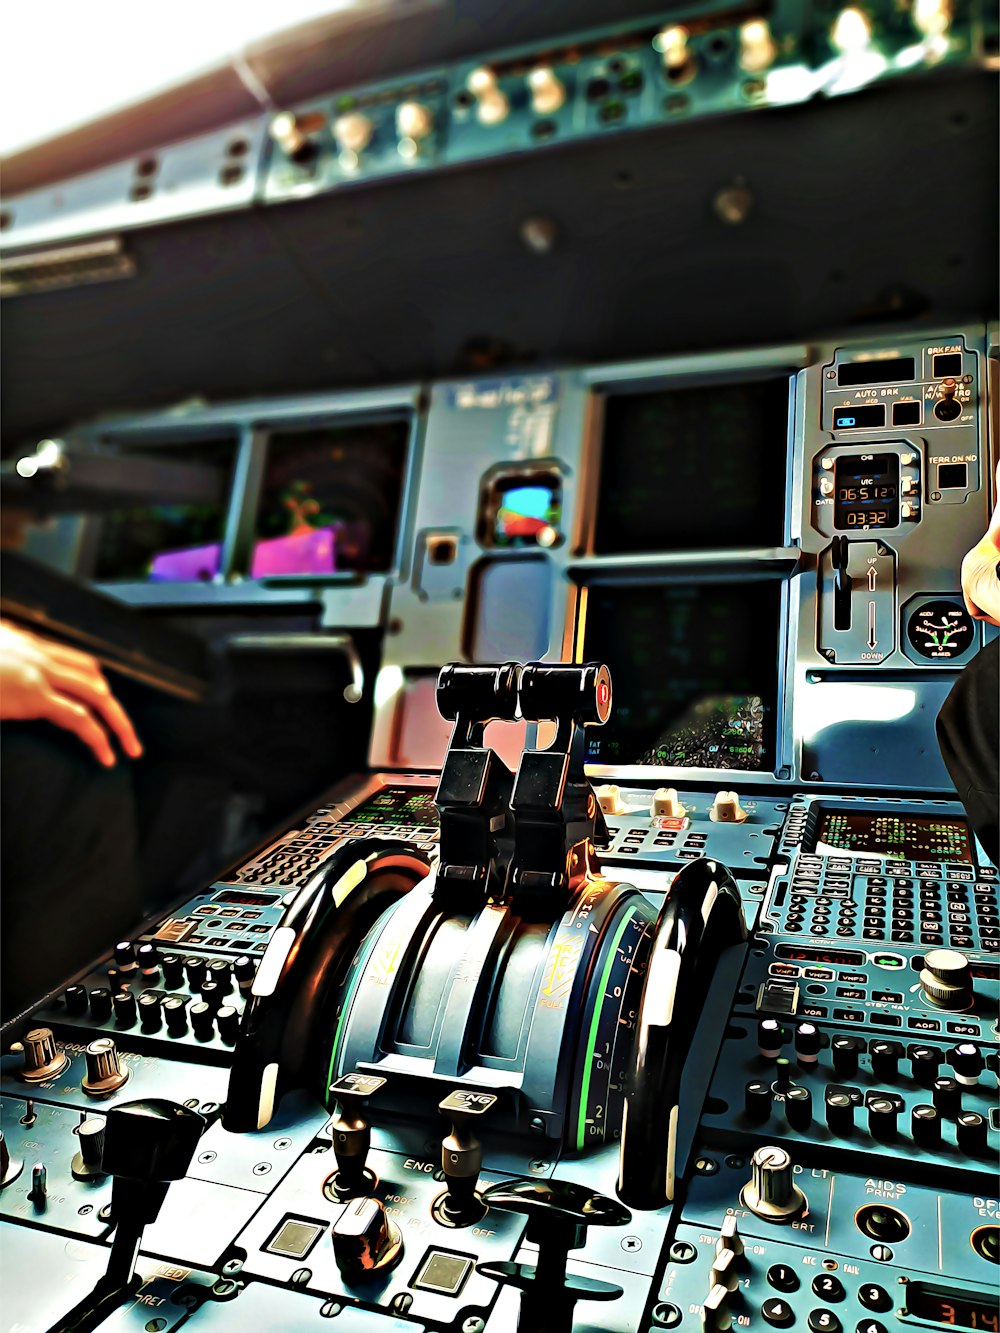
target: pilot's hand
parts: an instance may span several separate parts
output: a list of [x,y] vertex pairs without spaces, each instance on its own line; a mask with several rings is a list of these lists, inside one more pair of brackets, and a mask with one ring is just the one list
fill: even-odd
[[102,766],[113,767],[117,759],[110,739],[115,736],[128,756],[138,758],[143,750],[126,712],[114,697],[97,661],[92,656],[0,620],[0,720],[46,720],[78,736],[90,748]]
[[[962,590],[967,609],[973,617],[1000,626],[1000,499],[999,497],[986,534],[964,557],[961,570]],[[1000,464],[997,470],[997,493],[1000,497]]]

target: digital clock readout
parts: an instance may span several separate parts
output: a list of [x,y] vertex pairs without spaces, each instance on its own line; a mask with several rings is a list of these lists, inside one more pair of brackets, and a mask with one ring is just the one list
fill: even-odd
[[837,530],[848,531],[867,530],[894,527],[899,523],[899,462],[897,454],[882,454],[845,456],[837,459],[835,470],[834,526]]
[[907,1288],[906,1302],[908,1315],[940,1326],[976,1330],[980,1333],[1000,1333],[1000,1311],[995,1297],[953,1291],[945,1288],[912,1281]]

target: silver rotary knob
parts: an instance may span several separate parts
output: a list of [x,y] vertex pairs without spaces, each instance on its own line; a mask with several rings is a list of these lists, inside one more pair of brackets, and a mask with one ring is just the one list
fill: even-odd
[[964,954],[948,949],[935,949],[927,952],[919,978],[922,996],[936,1007],[948,1010],[964,1010],[970,1008],[974,999],[971,970],[968,958]]
[[74,1156],[71,1163],[71,1171],[74,1178],[80,1181],[88,1181],[102,1179],[105,1174],[102,1166],[105,1132],[105,1120],[101,1117],[89,1117],[80,1124],[77,1130],[79,1150]]
[[741,1200],[748,1209],[765,1220],[779,1223],[793,1220],[804,1212],[807,1206],[805,1196],[795,1183],[791,1158],[787,1151],[779,1146],[772,1145],[758,1148],[751,1159],[752,1177],[741,1193]]
[[33,1083],[39,1083],[49,1080],[63,1071],[70,1064],[65,1052],[57,1048],[52,1030],[44,1027],[29,1030],[23,1040],[23,1051],[24,1061],[21,1073],[22,1080]]
[[17,1179],[23,1168],[23,1160],[11,1156],[9,1149],[2,1131],[0,1131],[0,1188],[5,1187]]
[[332,1240],[337,1264],[346,1282],[350,1284],[365,1280],[387,1271],[397,1263],[402,1255],[403,1245],[399,1229],[387,1214],[380,1200],[368,1196],[349,1201],[332,1229]]
[[95,1097],[107,1096],[122,1086],[128,1078],[130,1071],[127,1065],[121,1062],[114,1040],[109,1037],[101,1037],[90,1043],[85,1051],[87,1070],[82,1081],[83,1092]]

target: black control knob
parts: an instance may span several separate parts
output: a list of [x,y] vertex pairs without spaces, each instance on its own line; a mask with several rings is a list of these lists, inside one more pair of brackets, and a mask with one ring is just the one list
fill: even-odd
[[160,968],[160,958],[158,948],[153,944],[147,943],[139,946],[136,952],[136,957],[142,982],[148,985],[153,984],[159,978]]
[[787,1122],[791,1128],[800,1131],[808,1130],[812,1122],[812,1095],[809,1088],[797,1085],[789,1088],[785,1095],[785,1112]]
[[827,1088],[825,1095],[825,1116],[827,1125],[831,1133],[839,1137],[850,1135],[854,1129],[854,1103],[850,1094],[842,1090]]
[[167,989],[176,990],[182,987],[185,981],[184,962],[180,955],[169,954],[162,957],[161,964],[164,985]]
[[956,1119],[956,1139],[959,1150],[966,1155],[978,1157],[985,1156],[988,1151],[988,1127],[986,1117],[976,1112],[961,1112]]
[[88,1005],[88,994],[86,988],[80,984],[69,987],[65,992],[64,999],[66,1010],[68,1016],[77,1017],[84,1015],[87,1011]]
[[868,1126],[870,1134],[879,1141],[885,1143],[893,1142],[896,1138],[899,1106],[892,1098],[873,1097],[868,1101]]
[[776,1019],[766,1018],[759,1021],[758,1026],[758,1049],[761,1056],[768,1059],[777,1059],[780,1055],[784,1040],[784,1032],[781,1024]]
[[942,1077],[935,1080],[933,1087],[933,1104],[943,1118],[955,1120],[962,1110],[962,1085],[952,1078],[948,1077]]
[[185,1035],[188,1029],[187,1002],[178,996],[170,996],[162,1003],[162,1008],[168,1033],[172,1037],[179,1037]]
[[203,1000],[190,1005],[189,1013],[192,1029],[196,1038],[201,1041],[211,1040],[214,1034],[214,1026],[215,1014],[213,1009]]
[[87,1117],[76,1130],[79,1147],[71,1162],[71,1172],[74,1178],[80,1181],[91,1181],[103,1179],[105,1173],[103,1167],[103,1157],[106,1123],[104,1117]]
[[841,1079],[852,1078],[856,1076],[859,1065],[859,1059],[863,1046],[861,1039],[851,1036],[835,1036],[831,1043],[832,1064],[836,1073]]
[[775,1061],[775,1074],[774,1087],[776,1091],[784,1093],[791,1085],[791,1063],[788,1059],[781,1057]]
[[479,1172],[482,1166],[482,1146],[473,1128],[497,1101],[496,1095],[460,1089],[451,1093],[439,1105],[439,1111],[451,1121],[451,1131],[442,1141],[441,1165],[447,1185],[446,1192],[435,1201],[434,1214],[439,1220],[454,1226],[468,1225],[479,1221],[485,1213],[485,1206],[476,1194]]
[[4,1188],[15,1181],[23,1169],[23,1160],[11,1155],[3,1133],[0,1130],[0,1189]]
[[123,979],[127,980],[134,976],[138,969],[135,947],[131,940],[124,940],[117,943],[114,950],[115,964]]
[[19,1076],[27,1083],[41,1083],[53,1078],[63,1071],[69,1065],[69,1060],[64,1050],[57,1047],[53,1032],[49,1028],[39,1027],[28,1031],[23,1038],[23,1063]]
[[137,1004],[135,995],[129,990],[121,990],[113,996],[113,1004],[116,1024],[121,1028],[130,1028],[137,1022]]
[[244,993],[249,992],[256,974],[256,964],[249,956],[240,956],[233,962],[233,970],[239,990]]
[[939,1071],[942,1058],[941,1052],[937,1048],[926,1045],[912,1045],[909,1049],[909,1055],[912,1077],[919,1085],[926,1088],[932,1088]]
[[233,1006],[223,1005],[218,1011],[216,1018],[217,1029],[221,1040],[230,1045],[235,1044],[239,1033],[240,1021],[240,1014]]
[[873,1077],[879,1081],[895,1081],[898,1075],[898,1067],[899,1061],[903,1054],[903,1048],[899,1042],[886,1040],[877,1040],[870,1043],[869,1050]]
[[121,1061],[114,1040],[110,1037],[102,1037],[96,1039],[87,1046],[85,1054],[86,1062],[86,1072],[82,1080],[82,1087],[84,1092],[96,1098],[107,1096],[118,1089],[126,1082],[130,1075],[129,1067]]
[[818,1060],[821,1044],[820,1030],[813,1023],[805,1022],[798,1025],[796,1029],[794,1042],[796,1054],[799,1065],[805,1069],[815,1066]]
[[911,1113],[911,1134],[914,1142],[924,1149],[935,1150],[941,1145],[941,1122],[939,1113],[935,1107],[931,1105],[922,1104],[914,1107]]
[[112,1013],[112,992],[106,988],[94,988],[89,993],[90,1013],[93,1021],[99,1023],[107,1022],[110,1018]]
[[762,1080],[754,1080],[747,1083],[745,1087],[744,1106],[745,1112],[748,1118],[756,1123],[762,1123],[770,1117],[772,1104],[772,1091],[770,1082]]
[[369,1197],[362,1197],[349,1200],[332,1229],[332,1240],[336,1262],[346,1283],[352,1285],[385,1273],[397,1264],[402,1255],[403,1245],[399,1229],[387,1214],[380,1200]]
[[329,1089],[336,1099],[336,1108],[330,1127],[332,1144],[337,1163],[337,1172],[328,1184],[335,1196],[341,1199],[366,1196],[376,1182],[374,1174],[365,1167],[371,1140],[370,1125],[363,1112],[369,1098],[375,1095],[385,1084],[386,1080],[380,1077],[353,1072],[336,1080]]
[[488,1206],[521,1213],[527,1217],[526,1239],[538,1246],[537,1266],[506,1262],[478,1264],[477,1271],[495,1281],[520,1288],[522,1299],[518,1328],[523,1333],[544,1328],[548,1333],[572,1333],[574,1304],[580,1299],[613,1300],[622,1295],[622,1288],[602,1281],[566,1273],[568,1252],[583,1247],[588,1225],[623,1226],[631,1221],[631,1213],[618,1202],[576,1184],[552,1180],[513,1180],[490,1186],[482,1195]]
[[745,1206],[758,1216],[769,1222],[787,1222],[800,1215],[806,1208],[806,1198],[795,1182],[792,1160],[788,1152],[780,1146],[770,1145],[756,1149],[751,1160],[752,1177],[739,1196]]
[[194,991],[198,991],[206,977],[207,963],[205,959],[197,956],[189,956],[185,961],[185,968],[189,987]]
[[984,1062],[981,1050],[974,1042],[963,1042],[951,1048],[948,1059],[957,1081],[966,1086],[972,1087],[977,1085],[984,1068]]
[[224,997],[218,984],[211,980],[205,980],[200,987],[201,1000],[215,1013],[222,1005]]
[[140,995],[137,1003],[141,1029],[145,1032],[154,1032],[159,1030],[162,1025],[161,997],[151,991]]
[[220,996],[225,996],[229,994],[232,988],[232,975],[228,961],[224,959],[214,959],[208,964],[207,974],[208,980],[213,981],[218,988]]

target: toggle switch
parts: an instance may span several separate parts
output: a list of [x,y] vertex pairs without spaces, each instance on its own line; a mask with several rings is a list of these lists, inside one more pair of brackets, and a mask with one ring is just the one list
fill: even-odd
[[727,1291],[732,1292],[736,1290],[739,1280],[738,1270],[739,1264],[738,1258],[733,1251],[727,1249],[717,1250],[710,1273],[710,1284],[713,1288],[720,1285],[725,1287]]
[[469,92],[475,97],[477,105],[476,114],[480,123],[486,126],[492,126],[503,122],[509,114],[510,106],[507,96],[499,86],[495,72],[488,67],[482,66],[472,70],[467,79],[466,86]]
[[44,1212],[46,1207],[48,1191],[47,1184],[47,1169],[44,1163],[38,1162],[32,1168],[30,1187],[27,1193],[27,1197],[32,1203],[36,1212]]
[[403,1244],[400,1230],[387,1214],[384,1206],[377,1198],[359,1197],[349,1201],[334,1224],[331,1237],[336,1261],[344,1281],[349,1285],[360,1283],[387,1272],[397,1264],[403,1253]]
[[370,117],[361,112],[354,111],[338,116],[334,121],[332,127],[333,136],[341,152],[358,155],[368,148],[374,135],[374,124]]
[[428,137],[433,130],[434,118],[432,110],[426,105],[417,101],[410,100],[399,104],[396,113],[396,132],[399,137],[417,142]]
[[530,92],[532,109],[536,115],[551,116],[563,106],[566,100],[566,88],[551,66],[544,65],[535,67],[529,74],[527,81]]
[[337,1107],[330,1125],[332,1146],[339,1169],[325,1182],[324,1191],[341,1200],[367,1196],[378,1183],[375,1174],[365,1166],[371,1142],[370,1124],[362,1113],[369,1099],[385,1085],[386,1080],[381,1077],[352,1072],[337,1079],[330,1087],[330,1093],[336,1098]]
[[730,1213],[722,1221],[719,1240],[717,1244],[717,1250],[730,1249],[738,1258],[744,1254],[744,1243],[738,1229],[738,1225],[736,1217]]
[[19,1074],[22,1080],[31,1083],[40,1083],[55,1077],[68,1066],[69,1060],[65,1052],[57,1047],[53,1033],[50,1028],[40,1027],[28,1031],[23,1039],[23,1064]]
[[729,1289],[724,1285],[720,1284],[712,1287],[702,1307],[701,1316],[701,1327],[704,1333],[724,1333],[732,1326],[732,1314],[728,1305]]
[[447,1185],[446,1191],[434,1201],[433,1210],[435,1218],[446,1225],[463,1226],[478,1222],[487,1210],[476,1192],[482,1161],[482,1146],[472,1129],[478,1120],[492,1109],[498,1099],[495,1095],[458,1088],[439,1104],[439,1111],[451,1120],[451,1131],[442,1142],[441,1164]]

